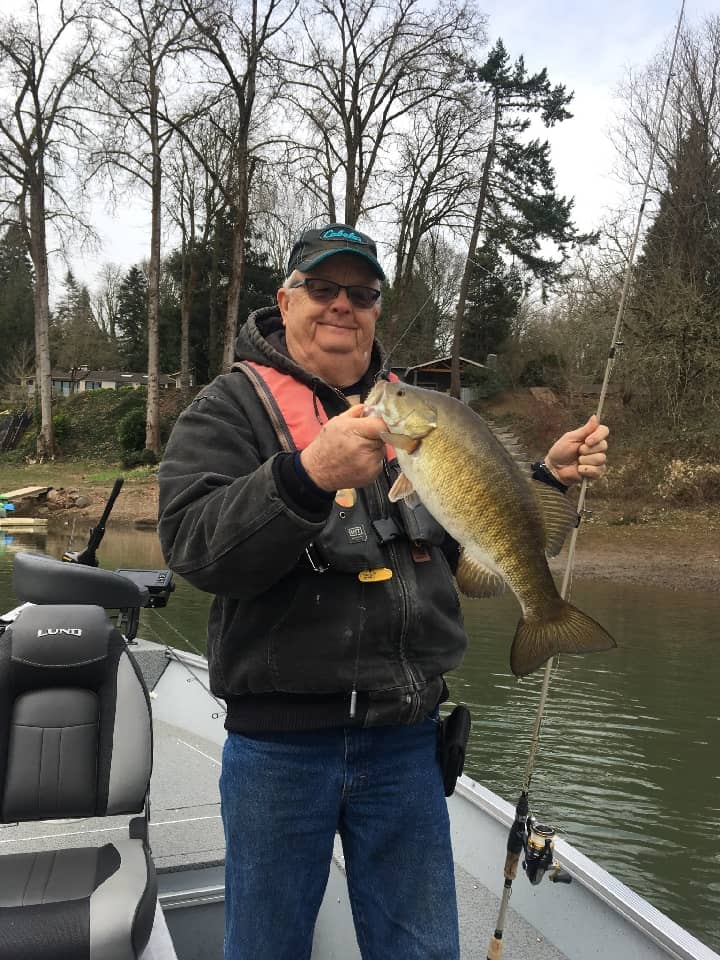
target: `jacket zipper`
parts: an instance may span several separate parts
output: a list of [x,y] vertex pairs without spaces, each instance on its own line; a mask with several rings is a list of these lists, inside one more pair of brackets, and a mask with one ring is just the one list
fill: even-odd
[[[410,708],[410,720],[414,721],[419,714],[421,701],[417,677],[405,654],[405,645],[411,613],[408,593],[400,567],[400,557],[391,540],[387,545],[392,561],[394,574],[401,600],[401,620],[400,639],[398,651],[400,663],[408,683],[412,688],[412,693],[406,695],[406,701]],[[377,515],[386,518],[380,478],[373,483],[373,491],[377,494]],[[384,467],[384,474],[388,476],[388,469],[386,461]],[[371,509],[376,506],[371,504]]]

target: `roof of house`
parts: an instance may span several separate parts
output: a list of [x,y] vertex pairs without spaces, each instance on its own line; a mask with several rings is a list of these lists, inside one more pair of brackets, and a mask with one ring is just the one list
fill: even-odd
[[[448,355],[430,360],[423,363],[414,365],[406,368],[406,373],[416,370],[427,369],[431,368],[435,365],[442,364],[447,364],[451,363],[452,359],[451,355]],[[459,361],[479,368],[485,368],[486,365],[461,356]]]

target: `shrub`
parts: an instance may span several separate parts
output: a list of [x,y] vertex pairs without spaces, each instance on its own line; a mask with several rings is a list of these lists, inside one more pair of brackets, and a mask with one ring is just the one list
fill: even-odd
[[121,418],[117,426],[116,435],[122,449],[126,453],[143,450],[145,444],[146,426],[146,413],[144,407],[134,407]]
[[467,384],[473,388],[477,399],[484,400],[492,399],[504,392],[508,388],[507,379],[503,373],[497,369],[487,368],[473,371],[473,375],[467,378]]
[[64,409],[54,414],[52,419],[55,442],[61,445],[70,436],[72,428],[72,418]]
[[158,457],[152,450],[148,449],[129,451],[122,458],[121,462],[123,469],[132,469],[141,466],[152,466],[158,464]]
[[666,466],[663,478],[657,488],[658,495],[664,500],[687,504],[698,504],[720,501],[720,464],[679,459],[674,459]]

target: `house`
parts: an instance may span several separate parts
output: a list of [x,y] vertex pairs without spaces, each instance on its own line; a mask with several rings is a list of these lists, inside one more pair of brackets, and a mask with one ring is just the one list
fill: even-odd
[[[122,387],[129,386],[136,389],[147,384],[148,378],[147,374],[131,373],[109,370],[90,370],[86,365],[68,371],[52,370],[52,391],[54,395],[65,396],[100,389],[111,389],[116,390]],[[159,390],[180,389],[180,372],[159,375]],[[32,396],[35,391],[35,376],[23,378],[18,382],[26,388],[28,395]],[[194,386],[194,379],[191,375],[190,386]]]
[[[452,359],[449,354],[405,369],[399,374],[404,381],[417,386],[442,392],[449,392],[450,388]],[[464,378],[463,374],[470,369],[476,369],[481,370],[488,369],[487,365],[460,356],[460,370],[461,384]],[[467,402],[475,397],[475,389],[471,387],[461,387],[461,399]]]

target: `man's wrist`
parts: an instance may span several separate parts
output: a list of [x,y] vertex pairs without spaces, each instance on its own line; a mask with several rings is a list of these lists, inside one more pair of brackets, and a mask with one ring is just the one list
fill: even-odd
[[569,489],[569,485],[562,482],[544,460],[540,460],[531,465],[531,469],[533,478],[550,486],[554,487],[564,493]]
[[335,493],[329,493],[317,487],[311,479],[298,470],[299,457],[297,452],[277,454],[273,461],[273,471],[280,497],[296,512],[313,522],[323,521],[329,514]]

